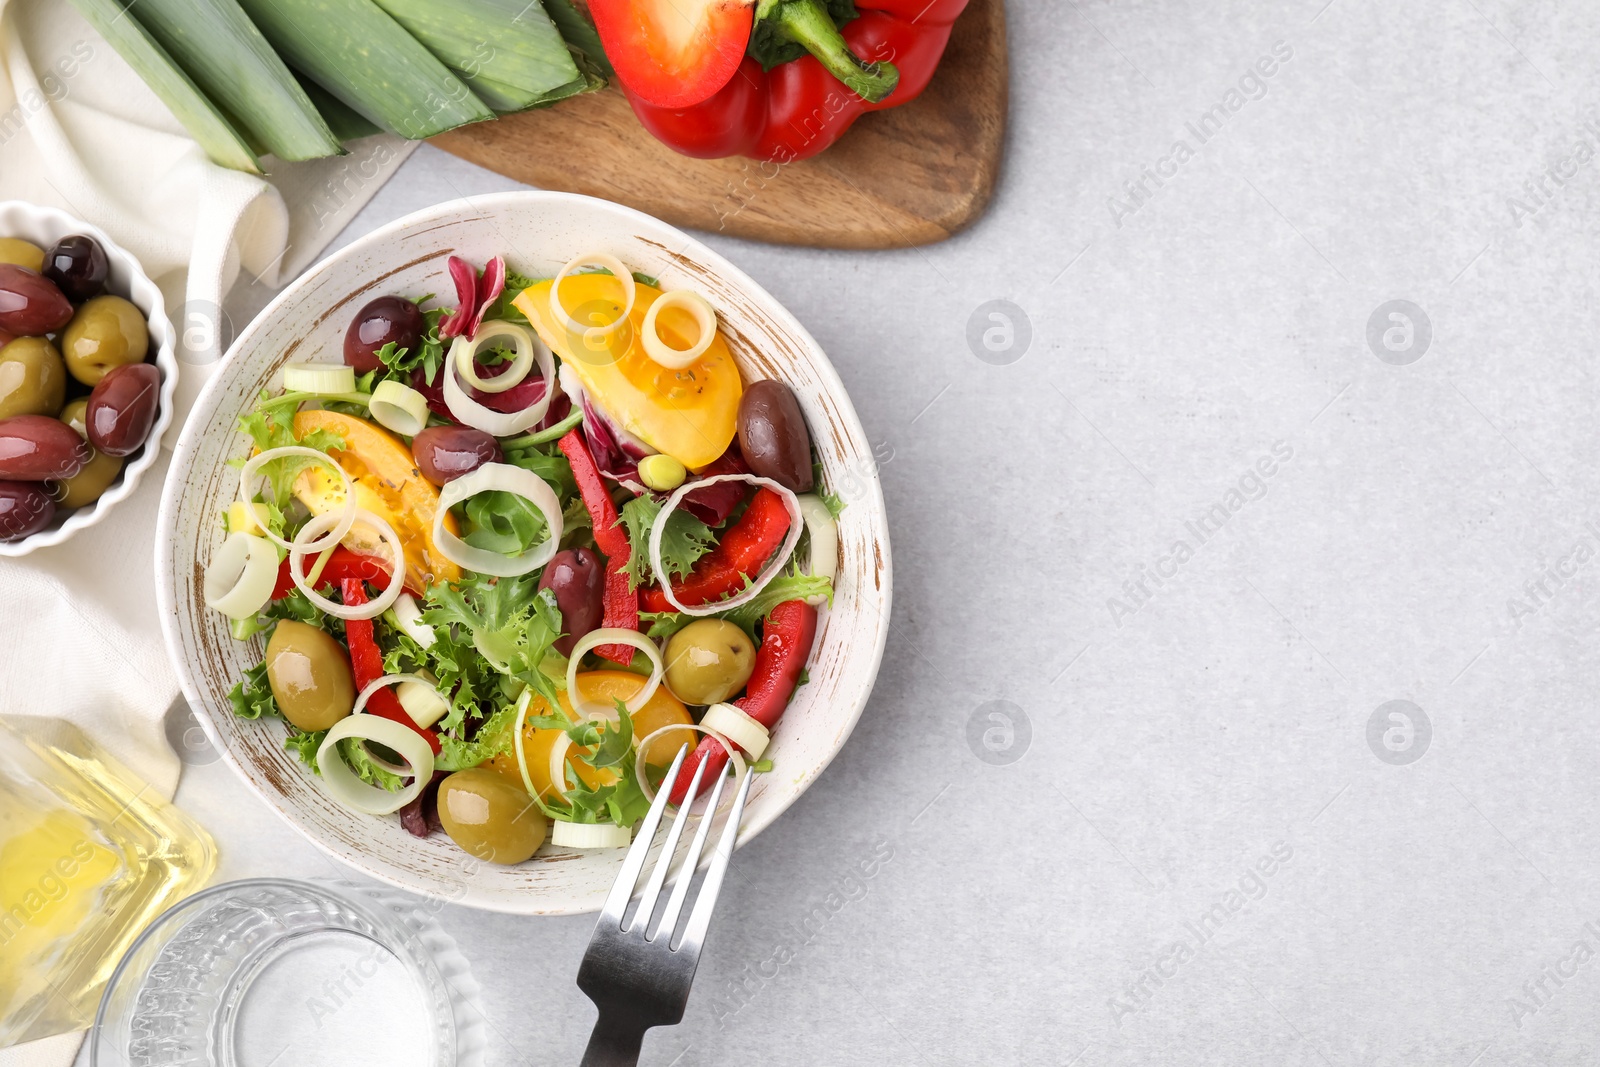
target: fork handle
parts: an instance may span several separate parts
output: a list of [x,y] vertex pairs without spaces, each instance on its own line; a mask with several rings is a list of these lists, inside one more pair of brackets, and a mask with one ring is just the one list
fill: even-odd
[[601,1013],[594,1026],[580,1067],[636,1067],[639,1060],[645,1029],[619,1023],[617,1016]]

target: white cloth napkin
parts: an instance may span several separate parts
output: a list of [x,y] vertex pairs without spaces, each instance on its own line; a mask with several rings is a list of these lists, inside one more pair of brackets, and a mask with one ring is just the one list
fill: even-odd
[[[340,159],[272,166],[267,180],[214,166],[121,58],[64,0],[0,0],[0,197],[56,206],[100,227],[136,257],[166,296],[169,314],[184,340],[176,416],[166,442],[169,447],[219,355],[221,304],[243,271],[251,283],[275,287],[308,266],[416,146],[388,137],[369,138]],[[180,765],[164,736],[163,717],[179,693],[166,653],[154,603],[153,538],[159,496],[169,457],[164,456],[108,518],[59,546],[0,562],[0,713],[58,716],[74,722],[167,797],[176,789]],[[70,1034],[0,1051],[0,1067],[55,1067],[72,1062],[82,1035]]]

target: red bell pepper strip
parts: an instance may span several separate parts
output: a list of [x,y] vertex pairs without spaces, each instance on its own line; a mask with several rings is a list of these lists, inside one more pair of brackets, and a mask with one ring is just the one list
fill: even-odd
[[[751,576],[757,574],[782,544],[790,525],[790,517],[782,497],[764,485],[756,493],[736,524],[721,535],[717,545],[700,558],[687,576],[673,583],[673,590],[680,602],[690,606],[706,604],[743,589]],[[654,585],[642,590],[640,605],[644,611],[669,612],[677,610],[668,600],[660,586]]]
[[[630,547],[626,533],[619,524],[619,516],[594,459],[579,429],[574,428],[557,442],[569,462],[592,523],[595,542],[608,561],[603,598],[603,626],[639,630],[639,594],[631,585],[628,574]],[[625,666],[631,663],[635,649],[629,645],[601,645],[594,650],[602,657]]]
[[[389,563],[379,557],[361,554],[341,546],[336,546],[316,579],[316,588],[328,585],[342,585],[345,579],[354,577],[379,586],[386,586],[390,575]],[[281,562],[271,599],[275,600],[282,599],[296,588],[290,574],[288,557]]]
[[[376,642],[372,620],[345,620],[346,637],[355,685],[358,693],[371,683],[384,675],[383,656]],[[436,731],[418,726],[401,704],[392,687],[385,687],[373,692],[364,708],[364,712],[400,723],[427,739],[434,753],[439,754],[441,745]],[[347,605],[365,604],[369,601],[362,578],[351,576],[343,579],[340,584],[342,602]]]
[[589,10],[607,57],[631,90],[656,107],[684,107],[699,103],[723,88],[739,67],[751,34],[757,0],[589,0]]
[[[774,13],[786,35],[804,45],[812,53],[765,70],[757,59],[745,57],[737,73],[715,94],[692,106],[663,107],[634,91],[623,71],[618,74],[638,119],[656,138],[684,155],[706,158],[740,155],[782,164],[809,158],[831,146],[863,113],[897,107],[915,99],[925,89],[943,55],[954,22],[969,0],[856,0],[860,15],[829,35],[806,5],[820,6],[816,0],[785,0]],[[898,81],[883,95],[884,70],[898,70]],[[832,26],[824,9],[820,18]]]
[[[756,653],[753,670],[744,696],[732,703],[771,731],[787,705],[810,653],[816,635],[817,613],[814,607],[802,600],[782,602],[770,612],[765,621],[762,642]],[[704,793],[722,772],[728,760],[728,752],[717,739],[707,736],[685,760],[671,799],[674,804],[682,804],[696,768],[703,762],[707,764],[699,793]]]

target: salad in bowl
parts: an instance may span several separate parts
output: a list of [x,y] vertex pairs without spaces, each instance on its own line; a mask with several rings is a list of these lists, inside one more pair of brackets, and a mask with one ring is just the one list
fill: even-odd
[[[338,343],[291,351],[236,408],[229,458],[205,490],[216,504],[189,573],[189,609],[228,645],[206,672],[205,727],[222,740],[277,745],[293,768],[295,793],[314,788],[319,821],[346,820],[345,838],[380,840],[485,878],[573,858],[595,868],[618,862],[675,754],[692,750],[672,801],[712,818],[721,779],[757,773],[752,817],[766,778],[805,785],[822,765],[777,743],[790,704],[802,704],[826,644],[843,556],[839,527],[856,504],[835,495],[802,394],[777,376],[757,378],[738,356],[748,335],[717,313],[718,286],[662,281],[610,251],[586,250],[559,263],[512,246],[475,257],[465,248],[442,249],[443,296],[396,283],[365,288],[317,323],[343,327]],[[375,873],[393,879],[417,857],[392,856]],[[841,745],[859,705],[829,741]],[[283,762],[266,775],[281,794]]]

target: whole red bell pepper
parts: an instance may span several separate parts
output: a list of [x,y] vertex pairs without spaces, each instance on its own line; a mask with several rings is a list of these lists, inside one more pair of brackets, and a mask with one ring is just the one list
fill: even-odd
[[[673,590],[680,602],[690,606],[705,604],[741,590],[781,546],[790,526],[790,518],[782,496],[763,486],[756,493],[736,524],[722,534],[716,546],[700,558],[687,576],[673,583]],[[640,605],[643,611],[658,612],[676,611],[659,585],[642,590]]]
[[[816,635],[817,613],[814,607],[802,600],[782,602],[770,612],[764,623],[762,642],[756,653],[752,674],[746,688],[746,695],[732,703],[770,731],[788,704],[811,650]],[[671,799],[674,804],[682,804],[696,768],[702,762],[707,763],[700,790],[703,794],[722,772],[728,760],[728,752],[717,739],[707,736],[686,759]]]
[[[630,545],[626,533],[619,524],[619,516],[594,459],[579,429],[574,428],[560,439],[558,445],[567,458],[592,523],[595,542],[608,561],[603,597],[603,626],[635,630],[639,629],[639,597],[628,576]],[[635,650],[631,645],[600,645],[595,650],[600,656],[625,666],[630,664]]]
[[[358,693],[374,681],[384,675],[383,656],[375,640],[374,626],[371,620],[350,619],[345,621],[346,640],[350,655],[354,682]],[[427,739],[434,753],[440,753],[441,745],[436,731],[418,726],[401,704],[392,687],[385,687],[375,691],[369,698],[363,711],[402,724]],[[362,577],[350,576],[340,581],[341,599],[346,606],[365,604],[369,601]]]
[[[810,54],[768,67],[748,55],[730,79],[696,104],[661,105],[634,87],[639,78],[624,64],[618,64],[618,77],[640,122],[659,140],[683,154],[703,158],[743,155],[781,164],[810,158],[833,144],[863,113],[900,106],[916,98],[925,88],[942,58],[953,24],[969,0],[856,0],[860,15],[837,29],[819,0],[761,0],[756,15],[776,24],[773,32],[803,45]],[[619,4],[659,3],[663,0],[609,0]]]

